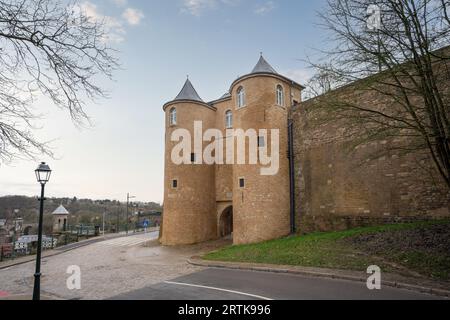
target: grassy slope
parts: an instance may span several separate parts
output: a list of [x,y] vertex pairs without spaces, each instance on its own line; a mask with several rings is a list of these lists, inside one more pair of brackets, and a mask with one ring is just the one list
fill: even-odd
[[332,268],[358,270],[366,270],[368,266],[375,264],[380,266],[385,272],[404,272],[408,269],[433,278],[450,279],[450,256],[444,256],[425,250],[415,250],[407,251],[386,249],[376,253],[376,257],[370,253],[370,248],[355,247],[350,240],[363,235],[374,234],[385,235],[391,232],[402,232],[408,230],[429,228],[437,224],[445,224],[450,228],[450,221],[389,225],[383,226],[353,229],[348,231],[327,233],[317,233],[304,236],[291,237],[257,244],[226,247],[202,257],[207,260],[239,262],[247,262],[314,267]]

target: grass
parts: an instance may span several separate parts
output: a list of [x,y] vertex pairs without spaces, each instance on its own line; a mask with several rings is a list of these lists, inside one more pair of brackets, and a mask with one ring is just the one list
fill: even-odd
[[430,277],[443,280],[450,280],[450,253],[446,256],[427,250],[401,250],[389,248],[389,241],[387,241],[386,248],[373,254],[370,247],[365,247],[365,243],[357,246],[353,244],[351,240],[363,235],[375,235],[389,239],[389,233],[404,232],[410,230],[430,228],[437,225],[448,225],[450,231],[450,221],[435,221],[433,222],[425,222],[389,225],[374,227],[359,228],[340,232],[316,233],[303,236],[290,237],[257,244],[234,246],[227,247],[205,255],[202,259],[216,261],[262,263],[266,264],[329,268],[355,270],[364,271],[369,266],[375,264],[381,267],[384,271],[401,273],[409,270]]

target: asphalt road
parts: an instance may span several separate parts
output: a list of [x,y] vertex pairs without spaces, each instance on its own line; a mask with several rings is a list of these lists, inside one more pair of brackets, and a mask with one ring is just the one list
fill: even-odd
[[396,288],[384,287],[380,290],[374,291],[368,290],[365,284],[356,282],[282,274],[237,270],[215,269],[207,269],[202,271],[151,286],[114,297],[113,300],[428,300],[439,299],[439,297]]

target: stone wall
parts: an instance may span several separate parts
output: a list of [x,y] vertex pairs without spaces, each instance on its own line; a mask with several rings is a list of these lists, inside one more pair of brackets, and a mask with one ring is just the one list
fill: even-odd
[[[319,124],[313,110],[321,103],[322,99],[312,99],[295,107],[292,116],[294,120],[294,141],[296,188],[296,220],[297,230],[302,233],[320,231],[341,230],[359,226],[365,226],[385,223],[406,222],[449,217],[449,194],[440,177],[433,169],[433,163],[426,152],[404,153],[397,151],[389,151],[391,146],[404,142],[394,138],[372,142],[352,148],[348,147],[348,141],[345,137],[345,123],[337,120]],[[367,102],[381,108],[393,103],[386,100],[386,96],[370,91],[359,90],[350,86],[333,93],[336,100],[344,96],[356,103]]]

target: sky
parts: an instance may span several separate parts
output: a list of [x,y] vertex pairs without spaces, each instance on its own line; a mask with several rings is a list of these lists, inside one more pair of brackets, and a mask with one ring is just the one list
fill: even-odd
[[44,115],[37,125],[35,134],[43,140],[51,140],[56,159],[43,158],[38,161],[19,161],[0,165],[0,195],[19,195],[36,196],[40,190],[33,173],[39,161],[47,161],[53,171],[52,177],[46,188],[46,196],[51,197],[76,197],[81,198],[125,200],[127,193],[136,196],[137,201],[163,202],[164,168],[164,114],[161,107],[176,96],[181,89],[188,74],[191,81],[203,100],[210,101],[221,97],[237,77],[249,73],[257,62],[261,51],[269,63],[280,73],[304,84],[312,72],[302,60],[314,54],[314,48],[323,48],[326,43],[323,31],[318,26],[317,12],[324,8],[325,0],[166,0],[91,0],[81,2],[83,9],[93,19],[105,18],[110,29],[108,41],[117,49],[122,68],[114,74],[114,81],[99,80],[102,87],[108,90],[110,98],[87,103],[86,110],[93,122],[92,127],[80,129],[74,126],[68,114],[44,99],[39,99],[33,107]]

